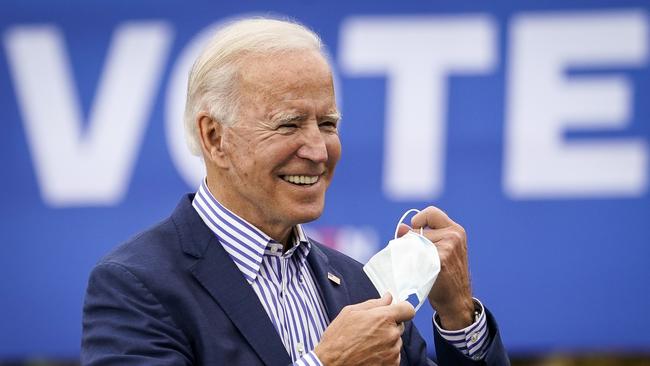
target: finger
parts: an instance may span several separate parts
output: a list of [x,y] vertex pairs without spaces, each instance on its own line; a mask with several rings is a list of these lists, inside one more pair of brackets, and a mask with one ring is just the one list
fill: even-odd
[[448,239],[452,239],[456,238],[461,239],[460,236],[462,234],[449,227],[441,229],[427,229],[423,230],[423,235],[434,244],[443,240]]
[[428,227],[432,229],[437,229],[447,227],[455,224],[455,222],[448,217],[447,214],[438,208],[433,206],[429,206],[412,217],[411,223],[413,228],[417,229],[425,227]]
[[405,327],[404,323],[402,322],[397,324],[398,328],[399,328],[400,336],[404,333]]
[[372,299],[359,303],[347,306],[348,310],[360,311],[390,305],[392,301],[392,297],[390,293],[387,292],[385,295],[378,299]]
[[411,229],[411,227],[405,224],[401,223],[400,224],[398,228],[397,237],[400,237],[404,235],[410,231]]
[[415,315],[415,310],[413,306],[409,303],[405,301],[402,301],[398,303],[390,306],[390,310],[392,318],[394,319],[396,323],[401,323],[405,321],[411,320]]

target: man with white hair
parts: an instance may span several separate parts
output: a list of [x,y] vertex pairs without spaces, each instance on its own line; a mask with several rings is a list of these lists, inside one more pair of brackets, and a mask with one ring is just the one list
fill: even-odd
[[[318,219],[324,208],[324,197],[341,153],[338,131],[339,114],[335,101],[331,71],[317,35],[297,23],[269,19],[249,19],[237,21],[220,30],[194,64],[189,77],[185,122],[190,150],[204,159],[207,175],[196,193],[185,196],[170,217],[115,249],[98,263],[89,279],[84,309],[81,361],[86,365],[435,365],[426,357],[426,345],[411,321],[415,309],[407,302],[393,304],[390,295],[379,296],[359,263],[308,238],[300,225]],[[437,314],[432,321],[438,359],[441,365],[509,365],[493,318],[471,294],[464,229],[438,209],[430,206],[412,218],[412,229],[420,229],[437,247],[443,267],[428,299]],[[405,225],[400,230],[400,236],[411,230]]]

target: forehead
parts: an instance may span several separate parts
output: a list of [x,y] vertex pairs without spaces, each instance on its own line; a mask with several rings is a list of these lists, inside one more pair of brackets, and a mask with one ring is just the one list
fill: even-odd
[[276,101],[296,99],[312,99],[321,101],[325,103],[333,103],[334,97],[331,72],[328,63],[319,52],[312,50],[294,50],[281,52],[249,54],[245,56],[240,67],[238,79],[240,92],[243,98],[252,98],[258,100]]

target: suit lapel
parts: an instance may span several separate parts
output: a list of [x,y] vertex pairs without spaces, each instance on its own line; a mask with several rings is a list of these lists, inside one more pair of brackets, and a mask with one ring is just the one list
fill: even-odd
[[[337,269],[333,267],[325,253],[320,249],[318,244],[311,240],[312,244],[308,259],[314,280],[317,286],[322,299],[325,305],[328,316],[331,321],[339,314],[343,307],[350,304],[350,299],[346,280]],[[338,284],[334,278],[339,278]]]
[[256,295],[239,270],[215,238],[205,253],[205,257],[196,264],[192,270],[193,274],[206,289],[220,306],[265,363],[270,365],[277,364],[290,364],[291,360],[274,327]]
[[265,364],[273,365],[280,364],[291,364],[291,359],[271,322],[258,297],[212,232],[202,221],[191,205],[191,195],[185,204],[181,203],[174,218],[176,223],[184,252],[197,258],[196,264],[190,270],[192,274],[220,306]]

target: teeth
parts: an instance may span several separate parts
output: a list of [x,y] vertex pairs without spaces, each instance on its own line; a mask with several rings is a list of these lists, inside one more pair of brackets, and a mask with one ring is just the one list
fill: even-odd
[[316,183],[318,180],[319,176],[315,176],[295,175],[286,175],[281,177],[284,179],[284,180],[295,184],[299,184],[308,185]]

